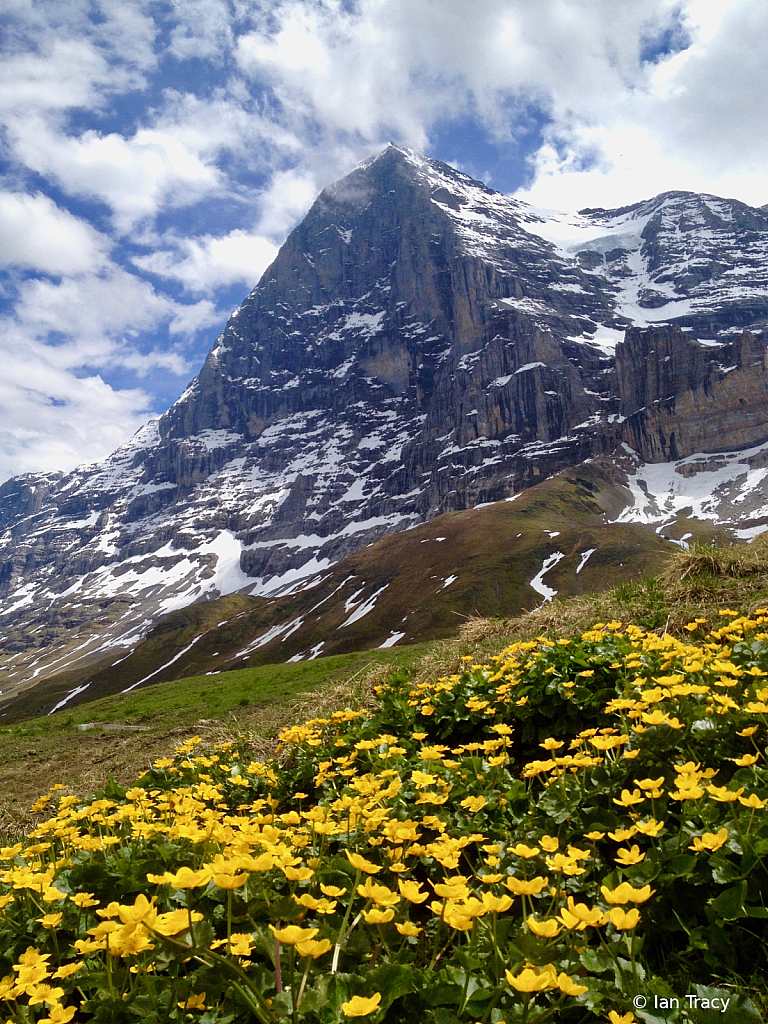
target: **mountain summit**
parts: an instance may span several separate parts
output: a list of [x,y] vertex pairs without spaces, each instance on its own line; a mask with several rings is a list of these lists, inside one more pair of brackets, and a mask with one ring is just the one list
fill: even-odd
[[[0,486],[0,588],[6,677],[24,686],[79,657],[123,647],[146,632],[158,615],[210,596],[235,592],[277,596],[315,583],[334,563],[387,533],[402,531],[440,514],[507,498],[561,470],[598,457],[619,459],[630,485],[624,517],[664,524],[664,498],[654,499],[651,466],[708,454],[751,450],[734,461],[719,455],[721,502],[711,515],[749,530],[759,510],[759,489],[745,502],[743,482],[758,469],[768,432],[768,367],[761,332],[768,321],[768,215],[732,200],[675,191],[619,210],[586,210],[573,217],[540,210],[498,193],[444,164],[392,145],[323,191],[217,340],[200,373],[173,407],[103,462],[63,474],[30,474]],[[80,654],[71,652],[72,627],[82,631]],[[712,465],[695,459],[681,481]]]

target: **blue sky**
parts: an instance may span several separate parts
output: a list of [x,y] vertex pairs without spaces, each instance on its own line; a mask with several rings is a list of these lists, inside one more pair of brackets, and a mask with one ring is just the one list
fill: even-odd
[[390,140],[412,146],[537,205],[560,209],[623,205],[675,187],[732,196],[758,206],[767,202],[768,8],[759,0],[411,0],[6,0],[0,20],[0,274],[0,479],[27,471],[67,469],[105,455],[132,434],[149,415],[166,410],[196,373],[231,310],[241,302],[320,190]]

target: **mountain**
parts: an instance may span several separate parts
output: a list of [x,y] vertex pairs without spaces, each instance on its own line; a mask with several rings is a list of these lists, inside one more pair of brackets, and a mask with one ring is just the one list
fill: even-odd
[[619,210],[587,210],[572,216],[542,211],[493,191],[446,165],[392,145],[323,192],[220,335],[199,374],[174,406],[106,460],[65,474],[29,474],[0,486],[0,664],[4,700],[65,669],[122,655],[150,632],[159,618],[201,600],[237,592],[270,601],[320,587],[339,563],[387,534],[403,532],[440,516],[498,502],[590,460],[609,460],[626,485],[601,521],[640,522],[663,534],[702,518],[747,537],[768,525],[768,508],[762,487],[768,456],[768,370],[763,330],[768,320],[768,214],[733,200],[673,191]]

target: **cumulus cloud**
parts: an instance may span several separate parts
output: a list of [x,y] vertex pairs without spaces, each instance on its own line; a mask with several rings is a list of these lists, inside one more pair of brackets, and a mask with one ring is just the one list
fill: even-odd
[[182,239],[175,250],[161,250],[146,256],[136,257],[135,262],[144,269],[160,276],[180,281],[190,292],[207,293],[222,285],[242,284],[251,287],[257,282],[266,268],[275,258],[279,247],[263,236],[236,229],[222,237],[206,236],[195,239]]
[[52,178],[71,195],[96,198],[107,204],[113,212],[115,226],[120,234],[127,233],[137,221],[156,214],[163,204],[174,206],[192,203],[218,186],[219,172],[171,134],[155,129],[140,129],[128,139],[117,133],[102,134],[94,130],[85,131],[78,137],[70,137],[52,129],[42,121],[15,129],[15,149],[26,165],[38,173]]
[[0,380],[0,480],[23,472],[68,470],[81,463],[103,457],[118,446],[145,422],[151,405],[151,396],[138,389],[113,389],[97,374],[80,377],[50,360],[51,350],[46,346],[31,347],[24,338],[24,360],[19,359],[18,339],[5,331],[0,347],[4,370]]
[[16,266],[54,275],[71,275],[96,270],[103,264],[109,243],[85,221],[58,207],[50,198],[39,192],[33,195],[16,192],[0,191],[0,266]]

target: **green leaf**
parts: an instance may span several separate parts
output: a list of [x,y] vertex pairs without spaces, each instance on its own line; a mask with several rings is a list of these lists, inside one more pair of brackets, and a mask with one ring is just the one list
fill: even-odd
[[727,920],[735,920],[746,915],[744,900],[747,890],[747,881],[742,881],[741,883],[724,891],[709,904],[718,917]]
[[608,952],[602,949],[593,949],[588,947],[580,956],[581,963],[587,970],[594,974],[600,974],[612,970],[613,966],[613,961]]
[[558,784],[549,787],[539,802],[539,806],[543,812],[557,824],[562,823],[578,809],[581,797],[580,792],[576,789],[571,793],[564,796]]
[[386,1008],[399,997],[413,991],[413,973],[412,968],[397,964],[382,964],[367,974],[366,979],[375,990],[381,993],[382,997],[381,1008]]
[[[757,1024],[763,1019],[759,1011],[750,1000],[733,989],[727,989],[698,985],[692,986],[698,999],[711,1002],[716,999],[719,1004],[715,1007],[704,1008],[700,1006],[688,1008],[688,1014],[695,1024],[712,1024],[716,1021],[727,1021],[727,1024]],[[728,1007],[724,1014],[722,1008],[725,1000],[729,1000]]]
[[306,989],[303,995],[301,1003],[298,1009],[299,1014],[314,1013],[318,1013],[328,1002],[328,989],[329,977],[326,975],[321,975],[312,987]]
[[452,1011],[444,1007],[438,1007],[433,1011],[432,1018],[435,1024],[459,1024],[458,1019]]
[[724,858],[715,856],[710,860],[713,880],[718,884],[727,884],[732,882],[742,874],[740,868]]
[[698,859],[692,855],[682,854],[672,859],[664,865],[665,871],[676,877],[684,877],[689,875],[695,867]]
[[462,949],[457,949],[454,953],[455,958],[460,965],[468,971],[474,971],[481,970],[484,966],[484,961]]

